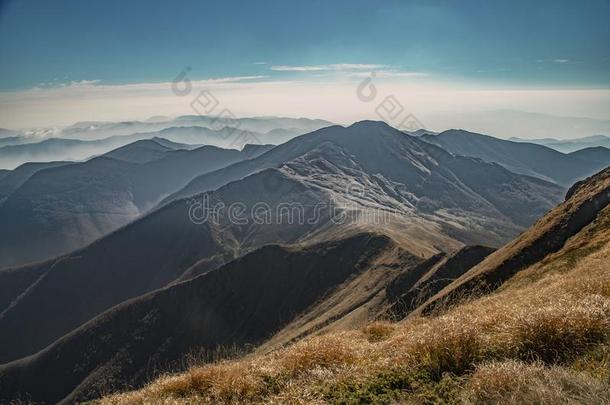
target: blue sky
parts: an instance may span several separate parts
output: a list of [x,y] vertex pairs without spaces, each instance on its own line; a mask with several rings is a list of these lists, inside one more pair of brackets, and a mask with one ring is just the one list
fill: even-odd
[[608,0],[563,1],[363,1],[183,1],[165,2],[153,0],[143,1],[7,0],[0,8],[0,89],[22,89],[43,83],[97,80],[109,84],[171,80],[183,66],[191,66],[193,78],[264,75],[280,78],[302,76],[303,72],[271,71],[273,65],[379,64],[391,66],[394,70],[420,72],[451,79],[457,78],[487,83],[575,87],[610,87],[610,4]]
[[67,125],[76,121],[144,119],[153,115],[176,115],[193,113],[189,99],[171,93],[171,81],[186,68],[194,90],[209,89],[236,115],[282,115],[321,118],[343,123],[376,118],[376,106],[358,101],[354,89],[374,71],[380,97],[395,96],[404,107],[436,130],[458,125],[501,132],[501,123],[478,127],[470,120],[462,123],[467,114],[506,109],[565,116],[610,120],[610,0],[554,1],[431,0],[391,1],[356,0],[296,1],[149,1],[0,0],[0,127],[25,128]]

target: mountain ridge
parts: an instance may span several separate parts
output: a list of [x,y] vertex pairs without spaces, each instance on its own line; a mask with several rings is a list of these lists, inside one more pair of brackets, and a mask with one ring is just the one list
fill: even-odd
[[477,157],[486,161],[499,163],[508,169],[517,173],[533,176],[554,182],[563,186],[567,186],[606,167],[610,162],[592,162],[559,152],[542,145],[506,141],[486,135],[474,133],[462,130],[448,130],[435,135],[424,135],[420,138],[426,141],[440,146],[457,155]]
[[[241,255],[269,243],[321,242],[361,230],[384,232],[416,256],[429,256],[440,251],[452,251],[466,244],[501,244],[515,235],[524,227],[517,222],[539,216],[565,193],[563,189],[555,185],[517,175],[499,166],[470,158],[456,157],[438,147],[417,140],[384,124],[366,123],[343,131],[338,143],[332,128],[298,138],[291,143],[278,146],[256,158],[226,167],[232,177],[235,166],[251,169],[254,160],[262,161],[261,169],[270,161],[281,164],[234,180],[207,194],[210,206],[241,204],[247,214],[258,204],[266,203],[274,216],[271,223],[257,223],[249,214],[235,222],[225,209],[217,219],[199,224],[190,216],[193,203],[202,200],[183,199],[175,200],[73,253],[41,264],[46,268],[44,277],[23,295],[23,290],[12,291],[13,299],[20,297],[16,304],[0,316],[0,327],[5,331],[0,338],[0,361],[8,361],[37,351],[101,312],[123,301],[162,287],[181,278],[205,273]],[[41,326],[41,332],[31,336],[23,329],[35,324]],[[506,210],[512,204],[519,208],[518,218],[511,219]],[[296,157],[288,161],[277,157],[278,149]],[[287,212],[279,208],[296,204],[298,211]],[[370,126],[382,129],[384,136],[370,132]],[[115,249],[125,252],[124,256],[106,255]],[[59,287],[63,291],[59,298],[50,301]],[[83,302],[78,308],[70,308],[69,302]],[[304,221],[316,215],[314,222]]]

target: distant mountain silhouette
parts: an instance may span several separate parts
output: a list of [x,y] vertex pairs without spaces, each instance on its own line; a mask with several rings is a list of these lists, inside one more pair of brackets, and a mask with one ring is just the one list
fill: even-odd
[[284,142],[294,137],[333,124],[327,121],[302,118],[260,117],[234,119],[192,115],[159,121],[94,122],[80,122],[62,129],[26,131],[22,133],[16,132],[7,132],[7,138],[0,138],[0,169],[10,169],[27,162],[39,162],[57,160],[65,160],[78,161],[102,154],[136,141],[158,137],[178,143],[197,145],[211,145],[226,148],[240,148],[246,143],[276,144]]
[[158,138],[146,139],[134,142],[121,147],[104,154],[104,156],[132,163],[145,163],[165,157],[167,152],[174,150],[179,150],[181,149],[188,150],[196,148],[191,145],[175,143],[165,139],[156,137]]
[[603,164],[608,165],[610,161],[610,149],[603,147],[599,146],[597,147],[593,147],[582,149],[571,153],[568,155],[576,157],[580,159],[594,162],[598,162],[603,165]]
[[555,182],[560,185],[567,186],[600,170],[610,164],[610,161],[602,162],[591,161],[574,156],[564,154],[541,145],[508,141],[484,135],[461,130],[448,130],[435,135],[423,135],[421,139],[442,147],[452,153],[457,155],[477,157],[486,161],[500,164],[513,172],[537,177]]
[[509,140],[517,142],[525,142],[543,145],[564,153],[571,153],[583,149],[601,147],[610,148],[610,137],[602,135],[595,135],[586,137],[570,139],[555,139],[551,138],[537,139],[531,139],[531,140],[519,138],[510,138]]

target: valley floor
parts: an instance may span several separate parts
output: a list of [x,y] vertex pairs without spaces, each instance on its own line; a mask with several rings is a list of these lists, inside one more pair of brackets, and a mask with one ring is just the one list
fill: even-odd
[[398,323],[375,322],[359,330],[328,333],[307,338],[293,345],[264,354],[252,354],[239,359],[194,366],[183,373],[161,377],[140,390],[113,395],[94,402],[101,405],[161,403],[165,404],[210,403],[465,403],[469,404],[574,403],[597,404],[610,403],[610,231],[610,209],[606,206],[596,220],[570,239],[561,250],[520,272],[492,294],[469,299],[425,317],[412,316]]

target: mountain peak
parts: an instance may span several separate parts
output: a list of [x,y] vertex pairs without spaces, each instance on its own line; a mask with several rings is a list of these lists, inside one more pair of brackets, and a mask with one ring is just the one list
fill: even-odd
[[375,130],[388,129],[397,130],[383,121],[367,120],[363,120],[354,123],[346,128],[353,129],[360,129]]
[[437,135],[454,136],[464,136],[475,135],[489,137],[491,136],[487,135],[486,135],[470,131],[463,129],[458,128],[456,129],[449,129],[441,132]]

